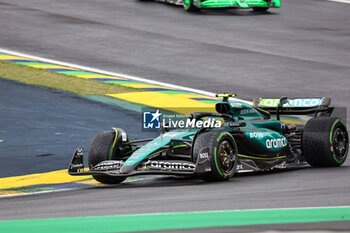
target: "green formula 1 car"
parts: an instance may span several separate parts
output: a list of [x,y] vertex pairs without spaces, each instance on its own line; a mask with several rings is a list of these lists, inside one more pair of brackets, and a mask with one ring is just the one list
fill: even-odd
[[[330,117],[334,108],[329,107],[330,98],[261,98],[254,100],[254,105],[228,99],[233,95],[223,94],[218,96],[224,98],[215,105],[216,113],[206,112],[195,112],[188,115],[187,122],[194,127],[168,130],[155,138],[130,141],[125,131],[117,128],[99,133],[93,140],[89,149],[88,160],[89,170],[84,170],[83,155],[83,148],[78,148],[75,152],[69,166],[69,175],[91,175],[98,181],[109,184],[120,183],[128,177],[136,175],[159,174],[190,176],[197,176],[205,180],[212,181],[228,180],[237,172],[264,171],[309,165],[317,167],[335,167],[343,164],[347,156],[349,145],[348,133],[344,123],[340,118]],[[302,128],[291,124],[286,124],[280,121],[280,115],[313,115]],[[274,115],[277,119],[271,119],[270,114]]]
[[[270,8],[280,8],[281,5],[280,0],[158,0],[160,1],[178,5],[183,5],[185,10],[194,12],[195,11],[199,11],[200,9],[211,8],[251,8],[255,11],[265,11],[269,9]],[[151,0],[138,0],[141,1],[153,1]]]

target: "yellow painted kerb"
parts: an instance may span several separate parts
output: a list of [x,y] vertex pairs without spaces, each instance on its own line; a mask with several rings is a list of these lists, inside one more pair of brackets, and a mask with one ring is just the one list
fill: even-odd
[[45,184],[51,184],[64,183],[80,181],[84,180],[88,178],[93,178],[90,176],[70,176],[68,173],[67,169],[62,169],[64,170],[60,170],[51,172],[34,174],[19,176],[5,178],[1,178],[0,181],[0,189],[4,189],[22,187],[34,185]]
[[117,77],[111,76],[99,74],[76,74],[78,75],[73,75],[80,78],[90,79],[91,78],[102,78],[115,79],[116,81],[121,80],[126,80],[128,79]]
[[33,65],[28,64],[27,66],[34,67],[34,68],[49,69],[68,69],[74,71],[78,70],[77,69],[69,67],[66,67],[58,65],[47,64]]
[[190,95],[171,95],[158,92],[133,92],[131,93],[109,94],[107,95],[109,96],[121,99],[130,102],[141,104],[145,104],[148,106],[170,110],[172,110],[184,114],[188,114],[194,111],[193,109],[196,108],[196,111],[200,111],[201,109],[204,111],[211,111],[209,110],[215,111],[213,104],[209,104],[194,100],[190,99]]
[[27,58],[21,57],[10,55],[1,55],[0,53],[0,60],[30,60],[30,61],[33,59],[29,59]]

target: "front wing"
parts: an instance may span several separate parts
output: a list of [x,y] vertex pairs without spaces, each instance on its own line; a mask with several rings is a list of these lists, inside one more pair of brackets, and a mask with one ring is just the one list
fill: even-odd
[[124,162],[123,160],[109,160],[103,161],[86,171],[84,168],[83,157],[83,148],[78,148],[74,153],[67,172],[71,175],[103,175],[125,177],[139,175],[155,174],[188,175],[192,175],[197,172],[198,172],[201,166],[198,166],[194,163],[188,161],[176,160],[151,160],[143,161],[136,166],[130,172],[126,173],[121,172]]

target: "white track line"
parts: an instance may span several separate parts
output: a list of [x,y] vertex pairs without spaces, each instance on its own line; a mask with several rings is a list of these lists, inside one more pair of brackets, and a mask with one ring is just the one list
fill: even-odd
[[327,1],[337,2],[350,4],[350,0],[329,0]]
[[[178,89],[203,95],[214,97],[215,97],[215,93],[205,91],[197,89],[166,83],[152,80],[130,75],[112,72],[104,70],[88,67],[74,64],[45,58],[31,55],[0,48],[0,52],[5,53],[12,55],[33,59],[49,63],[53,63],[59,65],[66,66],[83,70],[102,74],[124,78],[146,83],[162,86],[171,88]],[[252,102],[244,100],[237,98],[231,98],[233,99],[241,101],[250,104],[252,104]]]

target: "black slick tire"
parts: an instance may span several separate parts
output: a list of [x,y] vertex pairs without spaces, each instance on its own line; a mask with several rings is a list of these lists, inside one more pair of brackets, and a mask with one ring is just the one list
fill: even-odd
[[315,118],[309,120],[305,126],[302,138],[302,152],[306,160],[311,166],[318,167],[334,167],[341,166],[345,162],[347,155],[349,147],[349,140],[348,133],[346,127],[344,123],[341,119],[334,117],[321,117]]
[[200,133],[195,139],[192,151],[192,158],[193,162],[196,162],[200,151],[204,148],[208,148],[209,152],[210,164],[211,171],[206,173],[200,174],[200,178],[209,181],[225,181],[230,179],[234,174],[236,170],[238,149],[234,139],[232,135],[227,132],[218,130],[213,130]]
[[[105,131],[100,133],[96,135],[91,144],[88,155],[88,164],[91,169],[94,166],[103,161],[110,160],[116,160],[121,158],[126,151],[129,149],[122,147],[122,137],[121,133],[124,132],[120,129],[115,130]],[[120,183],[126,179],[126,177],[118,177],[103,175],[93,175],[93,178],[98,181],[105,184],[116,184]],[[116,139],[116,131],[118,135]]]

